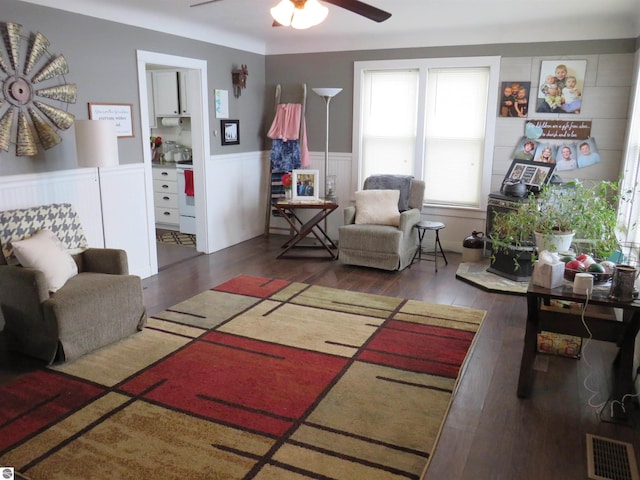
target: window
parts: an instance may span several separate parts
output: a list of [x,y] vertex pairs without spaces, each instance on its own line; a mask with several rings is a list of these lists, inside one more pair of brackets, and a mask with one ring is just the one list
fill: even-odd
[[626,194],[630,201],[620,203],[620,223],[625,226],[625,235],[620,239],[624,242],[636,244],[640,244],[640,75],[636,75],[636,84],[633,89],[633,101],[630,119],[626,149],[623,160],[623,166],[621,192],[634,192]]
[[415,170],[415,152],[417,116],[418,70],[406,71],[393,71],[369,71],[365,73],[363,94],[365,99],[365,109],[362,115],[362,153],[365,160],[362,166],[362,179],[377,173],[390,173],[412,175]]
[[360,185],[367,176],[375,173],[408,174],[426,181],[425,203],[436,206],[484,209],[489,191],[492,164],[495,111],[488,106],[497,104],[499,58],[495,57],[431,59],[356,63],[354,95],[357,101],[354,110],[354,154],[358,160],[356,177]]
[[425,147],[423,177],[426,183],[425,198],[426,203],[477,206],[482,192],[482,170],[486,124],[489,68],[477,68],[429,69],[428,74],[426,117],[424,137]]

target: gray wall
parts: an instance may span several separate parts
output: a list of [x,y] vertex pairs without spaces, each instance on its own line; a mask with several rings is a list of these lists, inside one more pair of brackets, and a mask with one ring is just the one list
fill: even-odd
[[[297,87],[304,82],[310,87],[343,87],[343,91],[330,102],[330,151],[335,152],[352,152],[353,86],[353,65],[355,61],[363,61],[387,59],[428,58],[474,56],[528,57],[580,55],[593,55],[615,53],[634,53],[637,47],[635,38],[625,40],[615,40],[522,44],[478,45],[447,47],[434,47],[302,54],[272,55],[267,57],[266,68],[267,89],[272,91],[279,82],[285,92],[297,92]],[[324,151],[325,108],[324,103],[316,94],[310,92],[307,104],[307,120],[309,148],[314,151]]]
[[[136,49],[207,60],[208,66],[210,129],[219,129],[219,120],[215,118],[213,104],[213,89],[229,90],[230,117],[240,119],[242,145],[221,147],[219,137],[211,136],[211,154],[217,154],[256,151],[271,148],[266,133],[273,117],[275,85],[282,84],[282,101],[300,102],[300,85],[305,82],[309,88],[306,113],[309,148],[313,151],[324,151],[325,106],[323,101],[311,91],[311,87],[340,87],[344,89],[331,103],[331,152],[351,152],[353,88],[353,62],[378,59],[490,55],[509,57],[588,55],[634,52],[640,44],[640,39],[523,44],[479,45],[448,47],[437,47],[265,56],[75,14],[14,0],[3,0],[1,22],[12,21],[23,25],[23,36],[39,30],[51,42],[50,53],[64,53],[71,69],[65,80],[78,85],[78,101],[68,109],[79,119],[88,118],[87,102],[133,103],[135,139],[119,139],[121,164],[142,162],[142,150],[147,138],[141,140],[136,62]],[[15,157],[13,145],[9,152],[0,151],[0,175],[6,175],[61,170],[77,167],[73,129],[61,133],[63,143],[34,157]],[[231,69],[238,64],[247,64],[249,69],[247,88],[238,100],[232,96]]]
[[[49,53],[65,55],[71,72],[65,76],[67,82],[78,84],[78,101],[68,109],[78,119],[88,119],[88,102],[133,103],[135,138],[119,138],[120,164],[142,163],[142,147],[147,145],[146,133],[141,137],[140,111],[138,93],[136,49],[206,60],[208,65],[210,130],[220,129],[213,106],[213,89],[224,89],[229,91],[230,118],[240,119],[241,131],[241,145],[221,147],[220,137],[211,136],[211,154],[217,154],[255,151],[264,149],[264,104],[265,56],[179,37],[12,0],[2,0],[2,16],[0,22],[13,22],[23,25],[22,35],[28,37],[31,32],[40,31],[50,42]],[[0,175],[35,173],[77,168],[73,127],[66,131],[59,132],[63,139],[62,143],[33,157],[16,157],[14,144],[8,152],[0,151]],[[249,71],[247,86],[238,100],[232,95],[231,72],[234,66],[247,63]]]

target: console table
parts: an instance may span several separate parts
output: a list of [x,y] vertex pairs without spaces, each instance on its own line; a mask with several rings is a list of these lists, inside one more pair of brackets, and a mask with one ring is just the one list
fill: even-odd
[[[282,246],[283,250],[276,258],[280,258],[292,249],[296,247],[303,248],[323,248],[328,252],[332,259],[337,259],[337,247],[320,225],[320,223],[332,212],[338,208],[338,204],[334,202],[324,200],[320,200],[312,202],[308,201],[294,201],[280,200],[274,205],[276,209],[289,224],[295,233]],[[319,210],[309,221],[302,221],[298,215],[299,211],[305,211],[308,210]],[[319,245],[300,245],[300,242],[312,233],[319,242]]]
[[[592,334],[593,339],[616,343],[620,349],[613,364],[614,374],[612,399],[621,401],[625,394],[634,393],[634,382],[633,361],[635,340],[640,328],[640,302],[636,301],[623,303],[608,299],[609,285],[594,288],[585,312],[585,322]],[[562,286],[552,289],[543,288],[530,283],[527,292],[527,321],[517,394],[520,398],[530,396],[534,372],[533,365],[537,350],[537,334],[542,330],[550,332],[583,337],[589,337],[580,317],[581,309],[573,309],[555,308],[550,305],[550,300],[561,300],[584,303],[587,299],[586,295],[573,294],[571,282],[565,282]],[[614,418],[624,418],[624,413],[617,403],[614,409]]]

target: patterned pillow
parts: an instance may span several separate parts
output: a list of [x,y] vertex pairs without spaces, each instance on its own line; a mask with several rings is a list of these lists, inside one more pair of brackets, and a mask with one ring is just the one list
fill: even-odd
[[0,212],[0,244],[2,248],[2,253],[7,264],[14,265],[19,263],[15,256],[11,242],[28,238],[38,231],[45,229],[50,230],[61,242],[68,253],[73,254],[78,253],[86,249],[88,245],[77,213],[71,204],[52,204],[22,209],[10,210]]

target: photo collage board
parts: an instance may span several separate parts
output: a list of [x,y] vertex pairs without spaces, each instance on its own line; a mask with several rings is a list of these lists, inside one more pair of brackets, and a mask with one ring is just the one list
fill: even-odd
[[[587,61],[583,60],[541,60],[539,84],[533,87],[529,81],[503,81],[500,85],[498,115],[502,117],[511,117],[522,118],[529,117],[532,112],[543,114],[561,114],[552,119],[530,120],[526,122],[524,135],[517,143],[512,155],[512,164],[504,181],[523,180],[528,186],[536,186],[545,173],[569,171],[592,166],[600,163],[601,159],[595,139],[591,135],[591,121],[578,119],[574,116],[581,113]],[[551,169],[541,167],[537,169],[541,165],[553,165]],[[573,119],[565,120],[570,117],[564,114],[572,115]]]

